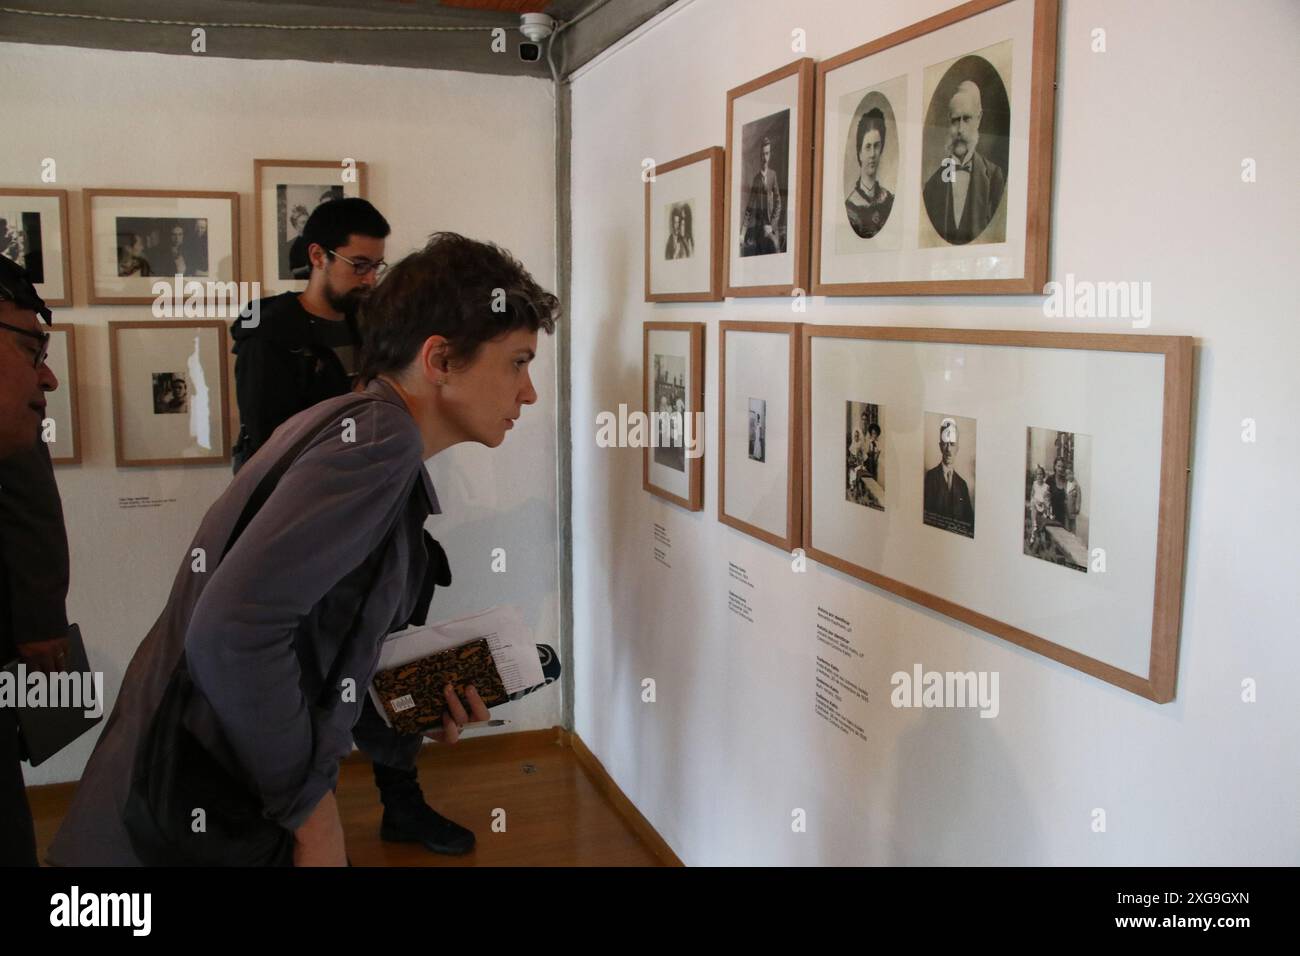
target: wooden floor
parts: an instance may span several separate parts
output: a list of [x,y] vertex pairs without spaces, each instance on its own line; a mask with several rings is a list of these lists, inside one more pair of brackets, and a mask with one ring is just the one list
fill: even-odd
[[[478,841],[474,852],[460,858],[435,855],[418,845],[382,843],[378,834],[382,810],[368,761],[355,754],[343,763],[337,792],[349,856],[355,866],[656,866],[672,864],[671,853],[637,834],[645,825],[617,794],[608,794],[611,784],[596,765],[592,776],[583,767],[592,760],[580,741],[571,747],[567,735],[557,729],[464,740],[452,747],[433,745],[424,747],[419,762],[421,784],[428,803],[441,814],[474,831]],[[29,789],[40,855],[44,856],[71,798],[72,783]],[[493,810],[505,810],[505,832],[493,832]]]

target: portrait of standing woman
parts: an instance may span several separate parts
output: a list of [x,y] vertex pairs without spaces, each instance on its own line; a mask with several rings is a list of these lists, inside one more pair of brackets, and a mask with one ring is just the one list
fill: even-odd
[[[441,232],[393,267],[367,300],[361,319],[363,390],[328,399],[290,418],[243,468],[206,514],[182,558],[167,605],[129,664],[117,701],[47,858],[54,865],[347,865],[335,790],[341,758],[350,753],[383,638],[427,614],[433,572],[424,521],[442,511],[424,462],[465,441],[498,448],[524,409],[538,400],[529,373],[540,331],[553,332],[559,303],[504,249]],[[489,716],[472,686],[462,702],[449,687],[442,733],[454,743],[464,723]],[[192,832],[191,810],[206,807],[206,831]],[[203,574],[191,567],[196,547],[210,557]],[[504,289],[505,311],[493,310]]]

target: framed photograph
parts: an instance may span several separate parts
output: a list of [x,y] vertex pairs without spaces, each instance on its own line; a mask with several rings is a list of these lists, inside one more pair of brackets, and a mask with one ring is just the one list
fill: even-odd
[[1047,280],[1058,0],[975,0],[817,64],[817,127],[812,272],[813,293],[828,295],[1042,293]]
[[1190,445],[1192,338],[1178,336],[984,331],[804,325],[802,330],[804,459],[803,546],[809,558],[1158,703],[1174,698],[1181,604]]
[[86,235],[86,264],[90,304],[152,304],[157,297],[152,290],[158,280],[205,281],[209,300],[218,296],[210,284],[239,281],[238,218],[238,194],[233,192],[160,190],[92,189],[84,191]]
[[653,175],[645,184],[645,300],[651,302],[682,301],[717,301],[722,298],[723,244],[723,148],[712,147],[654,167]]
[[59,323],[48,328],[51,338],[46,363],[59,381],[58,389],[45,394],[47,405],[46,414],[47,422],[43,432],[53,464],[80,464],[82,460],[79,411],[79,386],[76,356],[76,326]]
[[346,167],[342,161],[288,160],[254,159],[254,195],[256,214],[256,238],[255,277],[261,284],[264,293],[304,290],[311,270],[302,233],[308,217],[323,202],[346,197],[366,198],[367,164],[361,161]]
[[721,522],[788,552],[799,547],[802,515],[800,347],[800,324],[724,321],[720,323],[719,358],[718,518]]
[[811,219],[811,184],[814,60],[805,57],[727,92],[726,200],[727,246],[725,261],[725,296],[790,295],[795,288],[808,290],[809,226]]
[[116,458],[117,466],[196,465],[229,462],[230,453],[230,419],[227,393],[228,349],[226,323],[220,320],[181,321],[109,322],[109,329]]
[[643,331],[643,398],[649,432],[643,444],[643,489],[692,511],[703,510],[703,421],[704,327],[703,323],[646,322]]
[[25,268],[42,299],[51,307],[67,307],[72,305],[68,205],[66,190],[0,187],[0,253]]

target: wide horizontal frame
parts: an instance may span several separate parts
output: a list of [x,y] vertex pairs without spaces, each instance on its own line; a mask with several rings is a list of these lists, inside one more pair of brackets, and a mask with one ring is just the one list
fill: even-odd
[[[109,196],[151,198],[222,199],[230,202],[232,241],[232,274],[229,280],[218,280],[213,277],[187,277],[187,281],[237,282],[242,279],[240,261],[239,193],[230,191],[106,189],[87,189],[83,191],[83,212],[84,263],[86,271],[87,303],[94,305],[135,304],[153,304],[156,296],[115,296],[99,295],[96,288],[94,266],[94,228],[93,207],[95,198]],[[172,282],[172,276],[160,276],[155,278]]]
[[[719,323],[718,424],[718,441],[715,453],[718,461],[718,518],[722,523],[790,553],[801,544],[803,470],[800,461],[802,455],[803,421],[800,405],[803,391],[800,385],[802,336],[800,323],[776,323],[726,320]],[[789,336],[789,385],[788,406],[790,410],[789,446],[787,451],[788,469],[785,535],[779,535],[729,514],[726,508],[726,480],[725,473],[726,447],[726,341],[728,332],[751,332]]]
[[712,146],[662,164],[656,164],[650,172],[655,176],[701,162],[711,162],[710,181],[711,258],[709,266],[709,290],[669,293],[652,293],[651,288],[651,211],[653,179],[648,179],[644,185],[644,282],[645,302],[721,301],[723,297],[724,240],[726,229],[723,220],[724,194],[724,149],[719,146]]
[[[666,331],[687,332],[690,336],[691,373],[687,385],[687,391],[691,401],[686,413],[703,412],[704,386],[704,323],[655,321],[643,323],[643,367],[640,404],[645,405],[648,391],[650,370],[649,340],[651,331]],[[703,455],[687,460],[688,474],[688,497],[679,496],[651,482],[649,477],[651,448],[647,434],[647,443],[643,448],[643,490],[692,511],[703,511]],[[695,436],[698,442],[703,440],[703,430]]]
[[803,434],[811,436],[812,392],[811,363],[813,338],[837,338],[1005,347],[1161,354],[1164,358],[1164,377],[1159,502],[1149,670],[1144,678],[948,600],[818,549],[812,539],[811,440],[805,442],[803,465],[803,545],[806,555],[828,566],[1157,703],[1171,702],[1175,695],[1186,531],[1192,389],[1193,339],[1187,336],[803,325]]
[[815,198],[813,206],[812,294],[832,296],[994,294],[1043,294],[1048,277],[1054,118],[1059,0],[1034,0],[1029,122],[1024,275],[1018,278],[988,279],[907,280],[878,282],[822,282],[822,222],[824,191],[825,84],[827,75],[834,70],[1015,0],[973,0],[967,3],[830,58],[817,65],[816,90]]

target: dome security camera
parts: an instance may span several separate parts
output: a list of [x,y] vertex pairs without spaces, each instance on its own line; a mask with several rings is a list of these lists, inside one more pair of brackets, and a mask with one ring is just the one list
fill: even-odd
[[526,13],[521,16],[520,30],[527,39],[535,43],[542,41],[549,37],[554,29],[554,20],[550,15],[543,13]]

